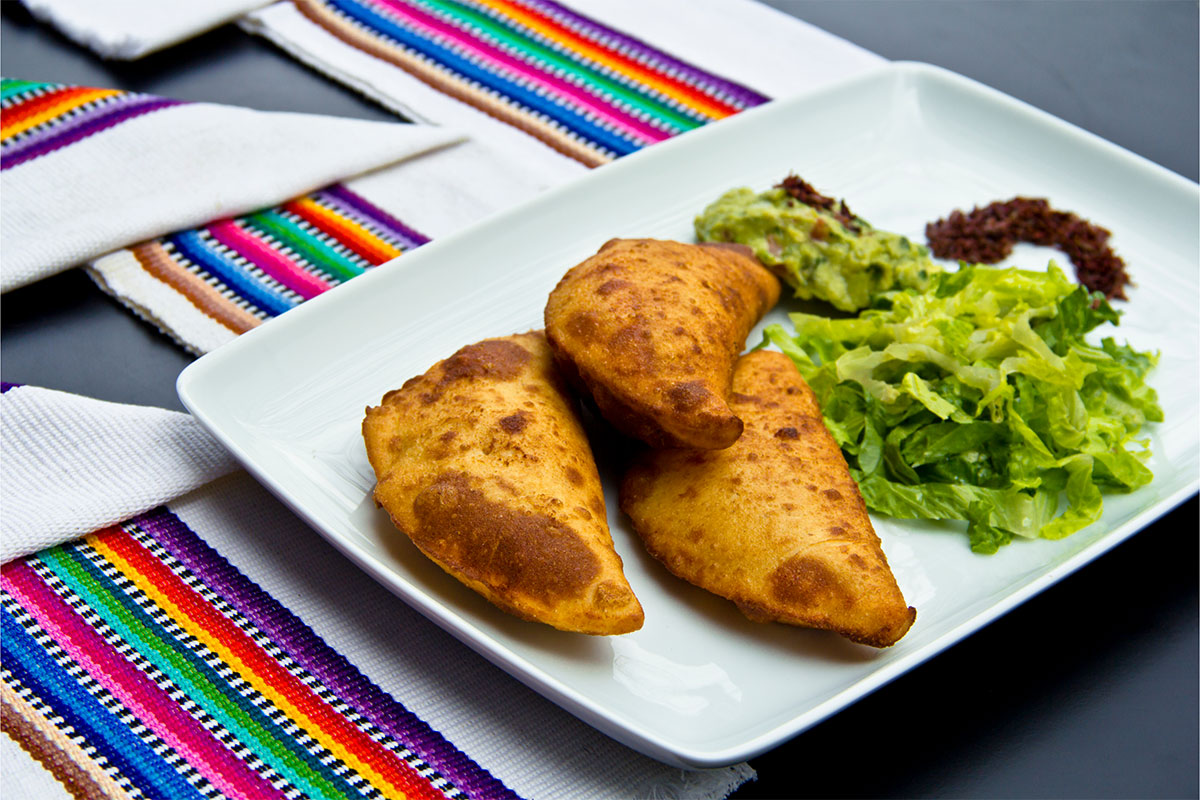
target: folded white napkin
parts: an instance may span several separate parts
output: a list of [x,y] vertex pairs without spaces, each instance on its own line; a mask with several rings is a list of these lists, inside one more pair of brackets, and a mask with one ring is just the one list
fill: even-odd
[[[156,409],[124,406],[31,387],[17,387],[0,395],[0,426],[4,448],[3,514],[0,527],[6,561],[19,552],[49,544],[47,535],[35,542],[30,534],[42,529],[67,539],[161,504],[241,572],[285,606],[370,679],[521,797],[605,800],[609,798],[721,798],[755,774],[748,764],[694,772],[673,768],[636,753],[581,722],[488,663],[373,581],[240,470],[213,480],[234,466],[216,443],[187,415]],[[5,796],[54,798],[69,796],[10,739],[0,736]]]
[[136,59],[205,32],[238,17],[247,11],[266,4],[267,0],[209,0],[199,3],[165,3],[160,0],[111,0],[101,3],[90,0],[22,0],[25,6],[38,18],[54,26],[67,37],[105,58],[124,60]]
[[0,493],[0,563],[80,536],[87,532],[122,521],[201,486],[237,468],[237,462],[190,415],[154,408],[112,403],[37,387],[17,386],[0,395],[0,444],[4,465]]
[[[164,104],[50,150],[53,133],[69,126],[105,121],[109,107],[145,102],[149,96],[120,93],[101,98],[69,115],[48,120],[49,130],[36,126],[5,142],[6,167],[0,173],[0,190],[4,197],[4,213],[0,219],[0,291],[7,291],[133,243],[179,229],[268,206],[338,180],[410,158],[462,139],[461,133],[442,128],[249,109],[204,103]],[[23,152],[39,153],[22,161]],[[54,92],[53,86],[32,91]]]

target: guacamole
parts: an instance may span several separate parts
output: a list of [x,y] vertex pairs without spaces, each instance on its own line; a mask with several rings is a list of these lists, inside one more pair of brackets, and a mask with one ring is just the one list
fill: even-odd
[[931,260],[927,249],[900,235],[873,228],[869,223],[851,214],[843,202],[823,197],[801,180],[792,175],[778,186],[758,194],[747,188],[734,189],[721,196],[695,219],[695,231],[700,241],[733,242],[749,245],[759,259],[793,288],[796,298],[825,300],[842,311],[854,311],[868,306],[874,294],[898,288],[925,289],[930,275],[941,270]]

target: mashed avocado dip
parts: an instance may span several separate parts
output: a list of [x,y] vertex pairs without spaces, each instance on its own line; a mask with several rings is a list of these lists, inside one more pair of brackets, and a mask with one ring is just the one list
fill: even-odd
[[844,203],[822,196],[796,176],[789,176],[783,183],[758,195],[749,188],[732,189],[709,206],[695,220],[695,230],[700,241],[733,242],[750,246],[760,260],[793,287],[796,298],[825,300],[842,311],[854,311],[868,306],[876,293],[899,288],[925,289],[930,275],[941,270],[930,259],[927,249],[898,234],[874,229],[869,223],[853,215]]

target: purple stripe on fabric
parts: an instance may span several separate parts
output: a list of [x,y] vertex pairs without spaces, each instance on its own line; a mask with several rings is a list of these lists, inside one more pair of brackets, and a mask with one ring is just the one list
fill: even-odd
[[0,381],[0,394],[5,393],[12,389],[17,388],[23,385],[23,384]]
[[160,507],[130,521],[151,535],[205,584],[245,616],[304,668],[371,722],[408,747],[470,797],[480,800],[521,800],[517,795],[421,719],[384,692],[273,597],[247,578],[205,543],[168,509]]
[[762,104],[772,99],[747,87],[719,77],[673,57],[668,54],[617,30],[603,25],[552,0],[518,0],[526,5],[540,10],[544,13],[563,19],[600,34],[614,42],[626,47],[635,54],[652,57],[657,62],[675,69],[697,83],[717,87],[748,107]]
[[322,190],[324,194],[372,220],[398,237],[411,243],[411,247],[416,247],[431,241],[428,237],[405,224],[396,218],[340,184],[333,184]]
[[419,235],[412,237],[385,224],[376,219],[369,217],[344,200],[337,197],[325,190],[310,194],[334,212],[363,226],[390,243],[398,245],[400,250],[407,251],[427,242],[428,238]]
[[149,99],[157,99],[146,95],[134,93],[123,93],[90,101],[85,105],[74,107],[19,134],[3,141],[3,149],[5,153],[14,154],[45,140],[54,137],[85,124],[90,120],[119,109],[144,103]]
[[0,172],[69,145],[132,118],[167,107],[183,104],[184,101],[155,97],[139,97],[136,102],[120,105],[115,109],[105,106],[102,114],[87,113],[79,123],[72,124],[64,130],[57,126],[49,128],[50,135],[31,137],[27,146],[25,140],[12,146],[0,155]]
[[368,214],[347,200],[336,195],[330,191],[332,187],[327,187],[309,195],[334,212],[363,226],[385,240],[397,244],[402,251],[407,251],[428,242],[428,238],[410,229],[399,230]]

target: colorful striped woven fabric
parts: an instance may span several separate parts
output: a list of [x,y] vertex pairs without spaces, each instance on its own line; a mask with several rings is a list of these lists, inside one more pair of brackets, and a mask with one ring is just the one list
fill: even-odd
[[[764,95],[699,69],[631,37],[547,0],[292,0],[298,11],[334,36],[515,127],[588,166],[597,166],[627,153],[767,101]],[[265,211],[185,231],[129,248],[141,270],[184,296],[196,309],[237,335],[362,272],[424,242],[428,239],[340,185]],[[121,298],[154,319],[136,299]]]
[[237,335],[340,283],[428,241],[426,237],[342,185],[334,185],[275,207],[237,218],[218,220],[200,228],[181,231],[129,248],[143,269],[184,296],[198,309]]
[[130,119],[160,109],[181,104],[181,101],[133,92],[11,79],[0,79],[0,170],[5,170],[73,143]]
[[766,96],[683,62],[639,40],[605,26],[550,0],[291,0],[302,14],[337,38],[408,73],[444,93],[529,133],[553,148],[591,167],[667,138],[767,101]]
[[81,540],[6,564],[0,575],[3,727],[78,796],[185,798],[516,798],[514,793],[365,677],[291,613],[215,553],[167,509],[159,509]]

